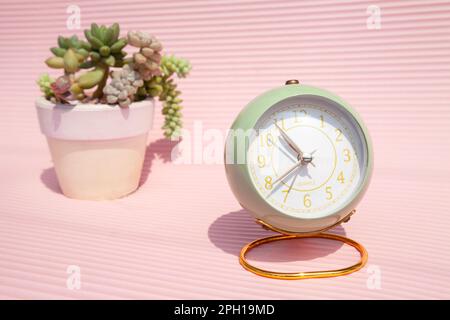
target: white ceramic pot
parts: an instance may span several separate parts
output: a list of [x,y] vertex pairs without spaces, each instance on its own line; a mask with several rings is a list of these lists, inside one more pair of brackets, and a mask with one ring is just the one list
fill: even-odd
[[46,136],[58,180],[63,193],[70,198],[95,200],[112,199],[122,197],[136,190],[139,184],[145,153],[148,132],[152,125],[154,108],[154,100],[148,100],[132,103],[129,108],[100,104],[79,104],[72,106],[61,104],[55,104],[42,97],[36,100],[36,105],[41,131]]

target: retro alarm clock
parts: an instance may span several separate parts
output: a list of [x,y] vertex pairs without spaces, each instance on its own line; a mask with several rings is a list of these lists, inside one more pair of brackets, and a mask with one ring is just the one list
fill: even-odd
[[[262,276],[284,279],[295,279],[338,276],[353,272],[363,267],[367,260],[367,252],[362,245],[346,237],[324,231],[349,220],[355,212],[355,208],[367,189],[372,172],[373,162],[373,151],[368,131],[361,118],[354,109],[339,97],[325,90],[301,84],[296,80],[289,80],[282,86],[264,93],[252,100],[238,115],[229,132],[225,147],[225,166],[228,182],[239,203],[263,226],[281,234],[253,241],[241,250],[240,263],[248,270]],[[341,241],[354,247],[360,252],[361,260],[356,264],[344,269],[335,270],[286,273],[264,270],[251,265],[246,259],[245,254],[251,249],[264,243],[281,240],[307,237],[324,238]]]

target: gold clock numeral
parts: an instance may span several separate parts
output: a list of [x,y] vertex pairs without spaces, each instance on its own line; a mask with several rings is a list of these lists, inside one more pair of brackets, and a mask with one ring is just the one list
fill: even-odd
[[271,133],[268,133],[266,137],[266,143],[268,147],[272,147],[274,144],[274,139]]
[[299,119],[299,115],[297,114],[302,113],[303,113],[305,118],[307,115],[307,114],[306,110],[302,109],[303,110],[294,110],[294,121],[295,123],[299,123],[301,120]]
[[351,158],[351,154],[349,149],[345,149],[343,150],[344,156],[344,162],[350,162]]
[[341,142],[342,140],[342,131],[341,129],[337,129],[335,130],[337,134],[336,141],[337,142]]
[[331,200],[333,197],[332,188],[331,186],[327,186],[325,189],[325,191],[327,195],[326,199],[329,200]]
[[264,179],[265,181],[265,187],[267,190],[271,190],[273,186],[272,185],[272,177],[268,176]]
[[266,164],[265,156],[263,155],[258,155],[257,162],[258,160],[258,166],[261,168],[263,168]]
[[320,127],[323,128],[324,128],[324,119],[323,115],[320,115]]
[[343,171],[340,171],[340,172],[337,178],[337,181],[341,183],[342,184],[344,184],[345,180],[344,176]]
[[271,133],[267,133],[266,135],[262,134],[260,134],[260,143],[261,147],[267,146],[268,147],[272,147],[274,144],[274,139]]
[[285,121],[284,118],[281,118],[281,127],[284,129],[286,129],[285,125]]
[[283,202],[286,203],[288,195],[291,189],[289,188],[290,189],[282,190],[282,193],[285,193],[284,197]]
[[303,203],[306,208],[307,208],[311,207],[312,203],[310,197],[310,195],[309,194],[305,194],[303,199]]
[[285,123],[285,121],[283,117],[282,117],[279,119],[275,118],[274,121],[274,123],[279,124],[277,123],[281,123],[281,125],[282,129],[286,130]]

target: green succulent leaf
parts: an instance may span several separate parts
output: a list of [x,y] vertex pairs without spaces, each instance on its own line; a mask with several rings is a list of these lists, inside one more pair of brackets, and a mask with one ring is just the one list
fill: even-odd
[[71,86],[70,90],[73,94],[77,95],[78,94],[83,93],[83,89],[80,87],[78,83],[73,83]]
[[63,36],[59,36],[58,39],[58,45],[60,48],[67,49],[69,48],[69,44],[68,39],[64,38]]
[[83,69],[88,69],[94,67],[95,65],[93,61],[89,60],[90,61],[86,61],[80,64],[79,67]]
[[161,62],[161,69],[163,73],[167,76],[171,76],[174,73],[176,73],[178,77],[183,78],[187,76],[191,69],[191,66],[188,60],[171,55],[169,56],[166,55],[162,57]]
[[110,54],[110,48],[107,46],[102,46],[99,50],[100,55],[104,57],[108,57]]
[[65,52],[66,54],[66,49],[61,48],[57,47],[54,47],[49,50],[56,56],[59,57],[64,57]]
[[112,30],[111,44],[115,43],[117,41],[120,34],[120,27],[118,23],[114,23],[110,28],[110,30]]
[[45,62],[50,68],[60,69],[64,68],[64,59],[61,57],[50,57],[52,58],[48,58]]
[[108,57],[104,59],[104,63],[108,65],[109,66],[113,67],[115,65],[116,61],[114,57],[115,56],[111,56],[112,55],[108,56]]
[[112,38],[113,40],[114,30],[113,32],[112,28],[108,28],[105,33],[105,36],[104,43],[109,46],[110,45],[113,43]]
[[69,38],[69,45],[70,47],[78,49],[80,46],[80,44],[77,36],[75,35],[73,35],[73,36]]
[[47,74],[42,74],[36,82],[39,86],[42,93],[43,92],[46,98],[50,98],[50,97],[54,96],[54,94],[52,90],[51,85],[55,80],[52,78]]
[[92,47],[90,43],[82,40],[80,42],[80,47],[85,50],[89,52],[90,51],[92,50]]
[[137,94],[140,96],[141,96],[145,97],[147,94],[147,92],[144,86],[140,87],[139,87]]
[[92,46],[94,49],[98,49],[102,47],[104,45],[102,41],[97,38],[98,37],[93,36],[92,32],[89,30],[85,30],[85,34],[86,38]]
[[68,49],[64,56],[63,61],[64,59],[64,68],[67,73],[74,73],[78,70],[79,66],[79,61],[77,56],[73,49]]
[[161,94],[161,90],[160,92],[157,88],[152,88],[148,90],[149,95],[152,97],[156,97],[160,95]]
[[82,56],[84,57],[82,58],[87,58],[89,56],[89,52],[86,50],[82,48],[81,48],[77,50],[77,53],[81,55]]
[[107,28],[103,25],[101,25],[98,30],[98,33],[97,38],[98,38],[103,42],[101,43],[106,44],[106,34]]
[[121,52],[121,51],[127,44],[127,40],[123,38],[122,38],[118,40],[110,47],[112,53],[117,53]]
[[79,63],[83,62],[85,59],[85,57],[77,52],[75,52],[75,54],[77,58]]
[[99,53],[97,52],[91,52],[90,55],[93,62],[97,62],[99,61],[101,57]]
[[95,70],[87,72],[79,77],[77,82],[82,89],[88,89],[92,88],[98,84],[99,84],[103,77],[106,71],[104,68],[96,68]]
[[91,31],[93,36],[100,38],[99,27],[96,23],[92,23],[91,26]]

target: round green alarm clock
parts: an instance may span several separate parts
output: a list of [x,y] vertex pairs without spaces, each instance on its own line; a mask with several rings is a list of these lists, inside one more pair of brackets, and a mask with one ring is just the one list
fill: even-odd
[[[359,250],[362,257],[361,263],[352,267],[351,272],[363,266],[367,257],[367,253],[362,246],[347,238],[322,232],[343,222],[347,222],[367,189],[372,172],[373,162],[373,151],[368,131],[361,118],[345,101],[333,94],[321,89],[300,84],[297,80],[288,80],[285,85],[271,90],[255,98],[242,110],[234,122],[228,135],[225,148],[225,169],[230,186],[239,203],[263,226],[283,234],[272,241],[286,238],[303,237],[325,237],[346,242]],[[258,273],[245,264],[245,252],[255,246],[268,241],[251,243],[241,255],[241,262],[248,270]],[[272,273],[272,277],[285,278],[302,278],[293,274]],[[332,273],[319,272],[318,276],[337,276]]]

